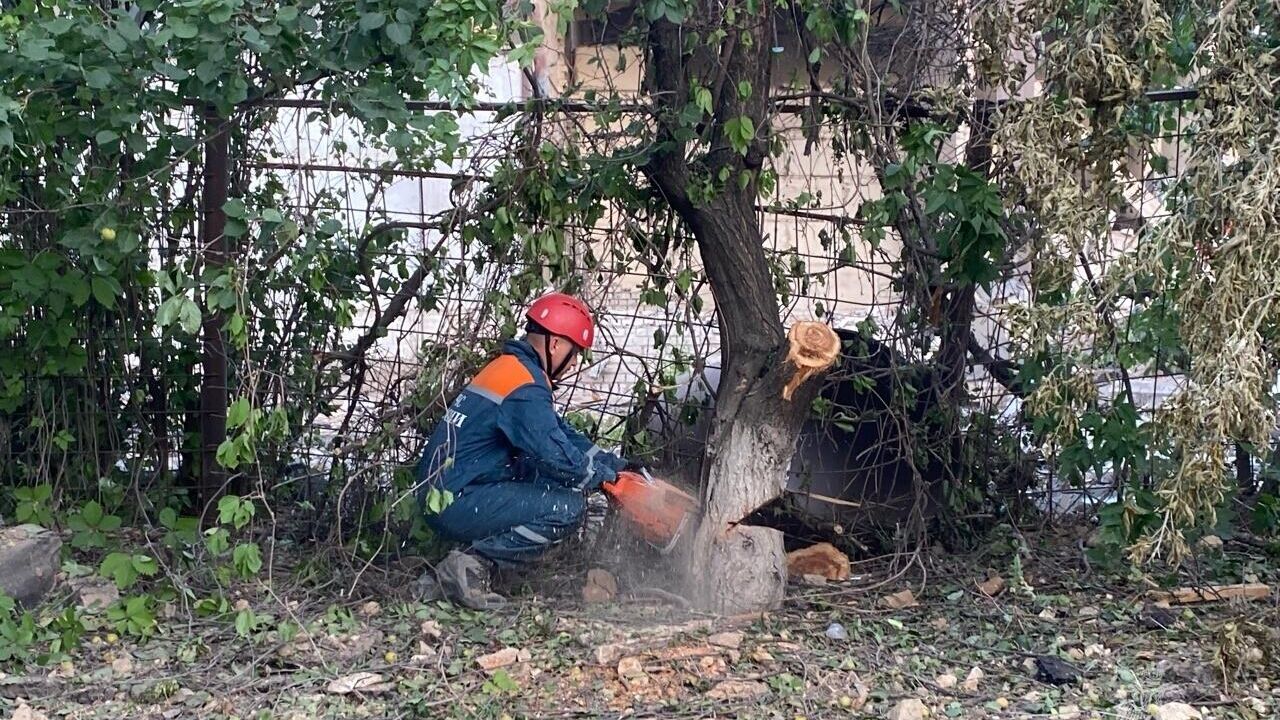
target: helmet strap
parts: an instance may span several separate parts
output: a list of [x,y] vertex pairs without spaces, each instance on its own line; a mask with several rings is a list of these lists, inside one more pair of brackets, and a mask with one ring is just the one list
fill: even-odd
[[552,335],[549,333],[543,336],[544,340],[544,347],[545,365],[544,369],[548,374],[548,382],[554,387],[560,374],[568,365],[572,358],[572,354],[567,355],[555,368],[551,368],[552,358]]

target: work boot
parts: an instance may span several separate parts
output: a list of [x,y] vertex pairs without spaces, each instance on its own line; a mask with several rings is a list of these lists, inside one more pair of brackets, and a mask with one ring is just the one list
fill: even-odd
[[444,597],[444,592],[434,571],[428,568],[417,579],[412,585],[410,589],[411,596],[416,602],[423,603],[433,602]]
[[454,603],[476,610],[493,610],[503,607],[506,603],[506,599],[492,591],[490,569],[487,562],[480,558],[454,549],[437,567],[435,572],[445,596]]

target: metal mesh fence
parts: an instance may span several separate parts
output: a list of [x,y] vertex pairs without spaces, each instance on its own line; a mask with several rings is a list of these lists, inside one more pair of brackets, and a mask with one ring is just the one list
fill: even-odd
[[[343,479],[382,482],[413,465],[431,414],[512,326],[496,300],[525,268],[517,262],[484,265],[468,243],[438,228],[482,191],[489,173],[511,146],[518,115],[505,117],[496,104],[460,117],[466,157],[428,167],[399,167],[388,149],[362,146],[348,116],[333,115],[321,106],[298,101],[274,108],[265,146],[235,149],[242,192],[254,189],[278,197],[282,215],[306,223],[336,222],[351,237],[368,239],[390,226],[407,232],[402,239],[369,243],[373,259],[358,256],[339,269],[332,264],[343,248],[301,253],[282,246],[232,258],[240,280],[252,287],[258,306],[239,308],[257,331],[233,351],[230,395],[250,394],[268,405],[300,393],[324,400],[316,415],[294,419],[304,430],[277,464],[314,475],[342,469]],[[687,423],[675,421],[681,399],[713,392],[721,353],[713,300],[692,245],[680,243],[654,268],[629,243],[630,235],[679,232],[611,206],[593,227],[567,227],[572,266],[586,269],[584,296],[597,311],[601,330],[590,362],[557,396],[564,410],[589,425],[607,442],[622,442],[626,420],[643,411],[645,444],[661,454],[667,445],[683,448],[665,456],[670,472],[698,477],[698,435]],[[782,155],[775,199],[760,206],[760,220],[783,296],[785,320],[818,319],[857,337],[871,337],[892,356],[887,370],[927,365],[936,347],[903,324],[912,309],[894,284],[901,274],[900,250],[890,241],[876,248],[859,240],[857,207],[879,195],[874,178],[856,158],[805,152],[800,114],[779,117],[788,151]],[[178,448],[190,447],[200,383],[194,355],[173,376],[157,377],[133,342],[169,342],[154,326],[154,306],[120,307],[122,337],[94,337],[95,344],[118,342],[117,360],[59,381],[101,385],[100,403],[119,403],[131,420],[77,433],[85,439],[121,432],[100,459],[138,477],[181,464]],[[1019,400],[987,368],[1014,358],[1007,306],[1030,300],[1025,269],[980,292],[974,326],[983,357],[970,357],[966,418],[988,418],[992,441],[1029,446]],[[1182,97],[1163,98],[1175,120],[1162,140],[1168,167],[1157,173],[1146,158],[1116,172],[1131,205],[1116,212],[1114,228],[1077,257],[1077,280],[1086,286],[1100,276],[1165,213],[1164,193],[1179,171],[1188,124],[1181,115]],[[1026,489],[1051,516],[1094,504],[1113,493],[1115,478],[1104,473],[1072,485],[1055,476],[1055,457],[1042,457]],[[1097,381],[1104,398],[1123,393],[1135,407],[1150,413],[1176,386],[1177,377],[1117,368]],[[168,230],[148,244],[155,266],[176,265],[199,277],[201,250],[192,217],[173,216]],[[838,457],[824,459],[826,470],[894,462],[908,447],[839,447],[861,436],[847,434],[827,441]],[[172,196],[155,200],[181,209],[181,198],[194,188],[196,167],[175,171]],[[360,300],[324,309],[324,288],[334,282],[357,288]],[[1152,340],[1130,337],[1126,305],[1104,310],[1121,333],[1114,345]],[[578,121],[569,115],[548,118],[548,131],[571,135]],[[309,352],[314,376],[287,376],[282,368],[301,365]],[[7,461],[31,464],[24,447],[6,446]],[[405,298],[405,280],[425,269],[427,278]],[[168,344],[159,352],[170,360],[196,349]],[[859,384],[858,378],[836,372],[831,386]],[[297,290],[313,277],[318,301]],[[498,83],[519,84],[517,73],[498,74]],[[56,413],[92,413],[92,408],[62,407]],[[826,433],[832,422],[814,424],[809,435]],[[497,87],[495,98],[512,97],[514,89]],[[21,228],[8,211],[10,238]],[[141,388],[145,401],[122,396]],[[93,453],[83,442],[71,452]]]

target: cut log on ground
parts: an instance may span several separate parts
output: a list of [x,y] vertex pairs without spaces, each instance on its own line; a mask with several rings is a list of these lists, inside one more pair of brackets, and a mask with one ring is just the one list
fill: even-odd
[[1152,601],[1172,604],[1191,604],[1220,601],[1237,600],[1260,600],[1270,596],[1271,590],[1268,585],[1260,583],[1247,583],[1227,585],[1212,585],[1201,588],[1189,587],[1180,588],[1170,591],[1155,591],[1149,594]]
[[788,576],[793,580],[802,578],[807,575],[816,575],[831,581],[845,581],[851,576],[851,566],[848,557],[829,543],[819,543],[790,553],[787,557]]

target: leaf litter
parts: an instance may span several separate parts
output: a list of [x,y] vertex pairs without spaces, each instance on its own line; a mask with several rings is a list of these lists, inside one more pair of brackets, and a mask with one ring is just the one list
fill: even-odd
[[[441,601],[421,603],[385,591],[336,603],[321,592],[292,588],[287,614],[264,595],[245,595],[256,613],[296,618],[300,626],[293,634],[268,625],[249,638],[238,636],[228,623],[182,617],[162,618],[158,634],[147,642],[87,643],[72,655],[77,672],[44,675],[35,667],[0,678],[0,709],[49,718],[204,717],[328,718],[418,716],[458,718],[626,716],[788,718],[1093,718],[1136,717],[1256,720],[1280,714],[1276,599],[1227,600],[1170,608],[1151,604],[1147,587],[1105,584],[1099,576],[1077,577],[1075,558],[1046,553],[1022,563],[1026,591],[987,594],[978,586],[996,576],[976,561],[940,556],[926,579],[884,568],[859,577],[866,585],[796,586],[784,607],[763,615],[721,619],[701,617],[659,602],[583,602],[576,585],[557,581],[560,594],[537,592],[498,614],[461,610]],[[122,674],[122,658],[131,658],[132,672]],[[911,602],[887,604],[880,599],[894,596]]]

